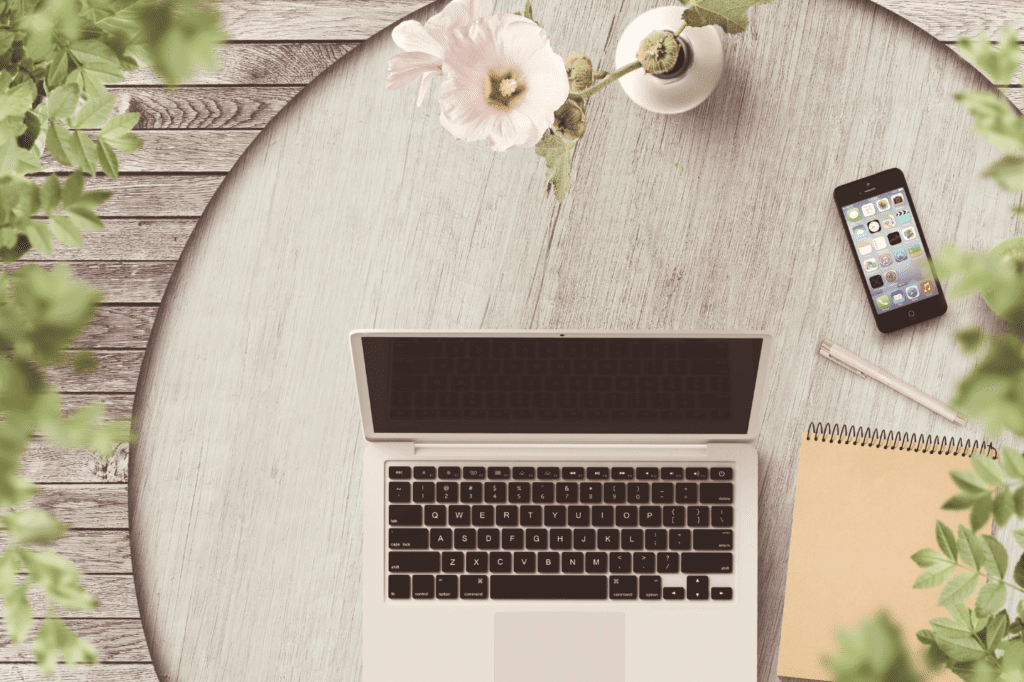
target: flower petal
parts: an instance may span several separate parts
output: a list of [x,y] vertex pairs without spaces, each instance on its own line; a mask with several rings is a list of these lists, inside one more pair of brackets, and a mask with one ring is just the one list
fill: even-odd
[[395,55],[389,61],[386,88],[390,90],[396,90],[408,87],[420,74],[429,74],[438,75],[440,66],[440,60],[432,55],[421,52],[407,52]]
[[432,55],[438,59],[443,58],[443,49],[437,39],[418,22],[413,20],[407,20],[396,26],[392,33],[392,38],[397,45],[407,52],[422,52]]
[[421,106],[429,89],[431,79],[436,76],[440,76],[442,71],[438,68],[424,73],[419,92],[417,102],[417,107]]

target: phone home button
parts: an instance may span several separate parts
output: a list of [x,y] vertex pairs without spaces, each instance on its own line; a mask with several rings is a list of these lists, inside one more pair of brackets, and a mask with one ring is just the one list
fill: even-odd
[[913,318],[915,317],[915,312],[914,310],[910,310],[909,312],[908,310],[908,317]]

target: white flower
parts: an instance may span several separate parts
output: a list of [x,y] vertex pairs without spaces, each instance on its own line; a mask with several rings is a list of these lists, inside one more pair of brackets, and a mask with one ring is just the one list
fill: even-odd
[[443,60],[443,70],[446,78],[440,89],[441,124],[457,138],[472,141],[485,139],[493,151],[504,151],[514,147],[527,147],[535,145],[554,121],[554,113],[566,100],[570,92],[565,63],[552,49],[547,35],[535,22],[516,15],[500,14],[474,21],[467,27],[452,31]]
[[493,11],[493,0],[453,0],[443,11],[427,20],[425,24],[410,20],[402,22],[392,32],[393,41],[406,52],[389,59],[386,89],[396,90],[408,87],[421,73],[423,77],[416,105],[421,105],[429,86],[431,77],[442,75],[442,63],[446,46],[451,32],[456,29],[465,27],[478,19],[490,16]]

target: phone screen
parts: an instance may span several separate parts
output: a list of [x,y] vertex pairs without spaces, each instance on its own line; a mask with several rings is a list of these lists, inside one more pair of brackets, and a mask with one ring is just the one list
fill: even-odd
[[858,256],[861,273],[867,284],[876,313],[884,314],[924,299],[940,295],[905,187],[899,187],[842,207],[842,212]]

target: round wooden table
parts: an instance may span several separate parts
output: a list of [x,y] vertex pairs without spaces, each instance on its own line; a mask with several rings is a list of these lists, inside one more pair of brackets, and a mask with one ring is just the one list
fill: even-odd
[[[990,319],[980,301],[953,302],[946,317],[887,337],[876,331],[831,198],[835,185],[896,165],[905,170],[930,244],[984,248],[1023,230],[1009,210],[1010,199],[978,173],[997,156],[976,134],[952,95],[961,89],[990,87],[972,68],[924,32],[866,0],[781,0],[753,11],[751,31],[726,38],[726,74],[713,97],[693,112],[669,118],[640,110],[616,85],[590,100],[587,135],[574,154],[571,193],[562,205],[543,195],[543,162],[529,149],[493,154],[482,144],[457,143],[438,123],[436,98],[416,109],[414,91],[385,91],[386,60],[398,51],[386,30],[345,57],[304,90],[251,145],[214,197],[178,265],[158,318],[137,394],[138,440],[133,449],[130,488],[131,543],[144,626],[156,668],[163,680],[360,679],[361,438],[347,333],[354,328],[768,330],[778,339],[767,412],[760,438],[760,555],[759,680],[775,679],[800,431],[814,420],[948,435],[979,436],[979,428],[956,428],[915,404],[816,356],[820,339],[829,338],[945,400],[969,365],[951,340],[954,328]],[[538,2],[534,12],[560,54],[579,49],[608,69],[618,37],[630,20],[658,2],[626,0],[617,14],[596,0]]]

